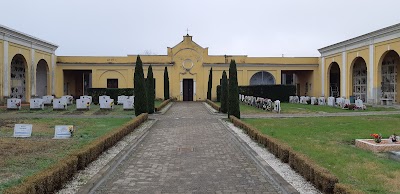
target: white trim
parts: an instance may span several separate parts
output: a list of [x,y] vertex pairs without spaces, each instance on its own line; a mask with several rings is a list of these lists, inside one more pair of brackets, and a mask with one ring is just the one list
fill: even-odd
[[369,91],[367,97],[367,101],[368,103],[369,99],[374,99],[373,85],[374,67],[374,46],[372,43],[369,47],[369,66],[367,70],[368,72],[368,89]]
[[322,57],[321,60],[321,90],[322,90],[321,92],[322,96],[325,96],[325,78],[326,80],[325,75],[325,57]]
[[180,83],[180,95],[183,96],[183,80],[181,80]]
[[[196,94],[196,82],[194,79],[193,84],[193,95],[195,98]],[[194,99],[194,101],[195,101],[195,100]]]
[[322,56],[327,56],[338,53],[358,48],[372,44],[378,43],[394,39],[400,37],[400,23],[395,25],[391,26],[366,34],[347,40],[337,43],[317,50],[321,53]]
[[9,75],[8,71],[9,67],[8,60],[8,41],[6,40],[4,40],[3,45],[3,74],[4,72],[3,77],[3,96],[9,96],[9,83],[8,79]]
[[342,71],[341,76],[341,95],[339,96],[347,96],[346,91],[346,84],[347,86],[346,79],[346,75],[347,71],[346,73],[347,67],[347,59],[346,52],[342,52],[342,66],[341,73]]
[[54,53],[58,47],[59,46],[54,44],[40,39],[35,37],[18,31],[7,27],[2,25],[0,25],[0,34],[4,35],[0,37],[0,39],[3,39],[8,38],[9,41],[20,45],[50,53]]

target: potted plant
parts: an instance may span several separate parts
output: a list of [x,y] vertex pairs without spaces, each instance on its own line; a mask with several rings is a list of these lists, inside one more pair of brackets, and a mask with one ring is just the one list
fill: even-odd
[[380,134],[375,134],[377,133],[369,135],[375,139],[373,140],[377,143],[380,143],[382,140],[382,135]]

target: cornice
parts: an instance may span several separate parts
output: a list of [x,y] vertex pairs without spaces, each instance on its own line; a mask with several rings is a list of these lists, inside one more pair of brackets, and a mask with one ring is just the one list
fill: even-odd
[[0,25],[0,39],[3,40],[7,41],[24,46],[38,50],[54,54],[55,51],[58,47],[58,45],[45,41],[27,34],[18,31],[7,27],[2,25]]
[[340,42],[329,46],[318,49],[318,50],[321,54],[322,58],[323,57],[350,50],[370,45],[377,43],[386,41],[400,37],[400,23],[391,26],[374,31],[357,37]]

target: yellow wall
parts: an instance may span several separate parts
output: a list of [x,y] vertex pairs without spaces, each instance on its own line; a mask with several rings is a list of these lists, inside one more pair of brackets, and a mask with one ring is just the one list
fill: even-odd
[[[295,70],[318,71],[318,58],[314,57],[293,58],[277,57],[248,57],[244,55],[226,56],[212,56],[208,55],[208,49],[200,46],[193,42],[190,36],[185,36],[183,41],[174,47],[167,50],[168,55],[140,56],[144,66],[144,74],[147,78],[147,71],[149,64],[152,64],[154,77],[156,80],[156,98],[163,98],[164,94],[164,69],[167,65],[170,82],[170,97],[179,100],[183,100],[183,96],[180,93],[182,79],[192,79],[196,84],[196,95],[193,97],[194,101],[206,99],[207,87],[209,72],[210,68],[213,67],[213,77],[212,98],[216,100],[216,87],[219,85],[223,70],[226,70],[229,79],[229,65],[231,58],[236,60],[238,72],[238,85],[249,85],[249,81],[254,74],[261,71],[266,71],[270,73],[274,76],[276,84],[281,84],[281,71],[286,70]],[[61,75],[64,70],[92,70],[92,87],[102,88],[106,87],[107,78],[112,78],[119,79],[119,88],[133,87],[133,80],[134,68],[136,61],[136,56],[118,57],[89,57],[81,56],[77,57],[65,56],[59,56],[57,59],[57,80],[56,95],[59,96],[63,95],[63,85],[64,79]],[[306,73],[298,80],[313,84],[317,82],[313,74]],[[193,62],[193,68],[189,71],[185,70],[182,65],[187,58]],[[313,86],[312,94],[316,94],[319,90]]]
[[[0,40],[0,97],[2,100],[3,96],[3,78],[4,80],[3,75],[4,75],[3,73],[4,63],[3,65],[4,61],[4,57],[3,59],[4,52],[3,47],[4,47],[3,42],[4,41]],[[0,101],[1,103],[1,99]]]

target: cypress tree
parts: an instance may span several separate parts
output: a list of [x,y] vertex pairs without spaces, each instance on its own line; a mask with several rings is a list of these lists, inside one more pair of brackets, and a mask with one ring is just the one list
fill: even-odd
[[211,100],[211,98],[212,94],[211,96],[212,88],[212,69],[211,67],[209,74],[208,86],[207,95],[207,99]]
[[221,112],[223,113],[227,113],[228,111],[228,83],[226,71],[224,70],[222,75],[221,92],[221,99],[220,97],[221,105]]
[[165,67],[164,74],[164,100],[166,100],[170,98],[169,85],[169,79],[167,67]]
[[229,69],[229,84],[228,89],[229,87],[228,104],[228,118],[230,114],[240,119],[240,115],[239,98],[238,84],[237,77],[237,70],[235,60],[231,60],[230,66]]
[[134,75],[134,92],[135,98],[134,102],[135,110],[135,115],[137,116],[143,113],[147,113],[148,108],[147,105],[147,97],[145,84],[144,80],[144,76],[142,62],[139,55],[137,57]]
[[152,68],[151,64],[148,69],[148,72],[146,81],[147,89],[146,87],[147,95],[147,99],[148,113],[150,114],[154,113],[155,105],[155,101],[154,103],[155,97],[154,81]]

